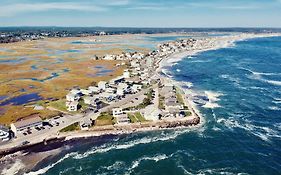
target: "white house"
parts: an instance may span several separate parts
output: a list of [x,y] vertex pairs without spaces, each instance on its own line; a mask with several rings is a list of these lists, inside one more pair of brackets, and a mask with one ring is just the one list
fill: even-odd
[[126,78],[130,78],[130,72],[128,71],[124,71],[123,73],[123,77]]
[[106,55],[102,58],[105,60],[114,60],[115,58],[115,56],[113,55]]
[[66,102],[67,110],[70,111],[77,111],[78,110],[78,106],[79,102],[77,101],[72,101],[70,102]]
[[10,135],[9,130],[8,128],[2,125],[0,125],[0,142],[3,141],[8,141],[10,139]]
[[77,96],[80,92],[81,93],[80,89],[73,89],[69,92],[73,94],[77,94]]
[[80,90],[83,95],[89,95],[93,92],[91,90],[87,89],[82,89]]
[[43,125],[42,120],[38,114],[33,114],[35,115],[30,116],[26,119],[21,120],[11,124],[11,129],[15,135],[16,137],[17,133],[17,132],[22,131],[29,128],[36,127],[42,127]]
[[134,92],[138,92],[140,89],[141,91],[142,85],[140,84],[134,84],[131,88],[133,93]]
[[80,99],[80,96],[78,94],[68,93],[66,96],[66,101],[71,102],[76,101]]
[[105,90],[107,86],[107,82],[103,81],[100,81],[98,84],[98,88],[101,90]]
[[112,109],[113,117],[117,117],[122,114],[123,114],[123,109],[121,108],[114,108]]
[[111,93],[115,93],[116,89],[114,88],[109,87],[105,89],[105,92]]
[[94,86],[89,86],[88,88],[92,93],[96,94],[100,93],[100,89],[98,87]]

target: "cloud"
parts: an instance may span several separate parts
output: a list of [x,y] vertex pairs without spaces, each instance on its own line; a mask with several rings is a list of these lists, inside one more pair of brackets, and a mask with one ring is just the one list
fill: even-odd
[[69,3],[66,2],[62,3],[29,3],[25,4],[21,3],[4,5],[0,6],[0,17],[5,17],[14,16],[18,14],[29,12],[37,12],[53,10],[66,10],[85,11],[98,12],[102,11],[106,11],[107,9],[106,7],[98,6],[90,4],[73,3]]

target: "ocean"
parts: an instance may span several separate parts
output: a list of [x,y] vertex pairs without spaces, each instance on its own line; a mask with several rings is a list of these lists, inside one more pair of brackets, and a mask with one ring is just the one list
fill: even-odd
[[255,175],[270,174],[281,174],[281,42],[281,37],[272,37],[246,40],[238,42],[232,47],[204,52],[194,56],[186,58],[168,68],[170,75],[185,87],[186,91],[191,91],[196,94],[195,98],[199,101],[198,108],[206,121],[202,127],[195,129],[184,129],[138,133],[117,137],[113,136],[98,142],[80,142],[79,146],[64,152],[55,159],[48,161],[36,168],[34,174],[40,173],[49,175],[58,174],[64,175],[79,174],[113,174],[165,175],[198,174],[251,174]]

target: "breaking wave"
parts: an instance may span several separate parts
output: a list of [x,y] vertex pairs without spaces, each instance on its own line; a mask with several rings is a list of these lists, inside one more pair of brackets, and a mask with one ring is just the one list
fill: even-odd
[[222,124],[232,131],[234,131],[234,128],[238,128],[243,129],[254,135],[258,137],[264,141],[269,142],[270,140],[270,138],[281,138],[280,134],[278,133],[279,132],[268,127],[262,126],[258,126],[253,124],[249,122],[245,123],[240,122],[231,117],[229,118],[219,118],[217,119],[217,123]]

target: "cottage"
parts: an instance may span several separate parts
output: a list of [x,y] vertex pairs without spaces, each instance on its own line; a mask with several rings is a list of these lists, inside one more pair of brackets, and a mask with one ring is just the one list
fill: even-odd
[[77,101],[81,98],[80,97],[78,94],[68,93],[66,96],[66,101],[70,102]]
[[42,127],[43,125],[42,120],[38,114],[35,114],[28,117],[29,118],[23,119],[21,120],[11,124],[11,129],[15,135],[16,137],[17,133],[17,132],[34,127]]
[[124,71],[123,73],[123,77],[126,78],[130,78],[130,72],[128,71]]
[[111,80],[110,80],[109,84],[110,82],[110,85],[115,85],[119,83],[124,81],[124,77],[123,76],[119,76],[115,78]]
[[8,128],[2,125],[0,125],[0,142],[3,141],[8,141],[10,138],[10,133]]
[[127,115],[123,113],[123,109],[121,108],[114,108],[112,109],[113,117],[114,117],[116,118],[117,124],[126,124],[130,122],[130,120]]
[[81,93],[84,95],[88,95],[92,94],[92,91],[88,89],[81,89]]
[[93,123],[91,119],[85,119],[79,122],[80,128],[82,130],[90,130],[88,129],[92,126],[92,122]]
[[121,108],[114,108],[112,109],[113,117],[116,117],[122,114],[123,114],[123,109]]
[[105,90],[108,84],[108,83],[104,81],[100,81],[98,84],[98,88],[101,90]]
[[94,86],[89,86],[88,89],[92,92],[90,93],[96,94],[100,93],[100,89],[98,87]]
[[79,102],[77,101],[74,101],[70,102],[66,102],[67,110],[69,111],[73,111],[71,112],[76,111],[78,110],[78,106]]
[[131,87],[132,91],[133,92],[135,92],[133,93],[140,91],[142,89],[142,85],[140,84],[135,84]]

